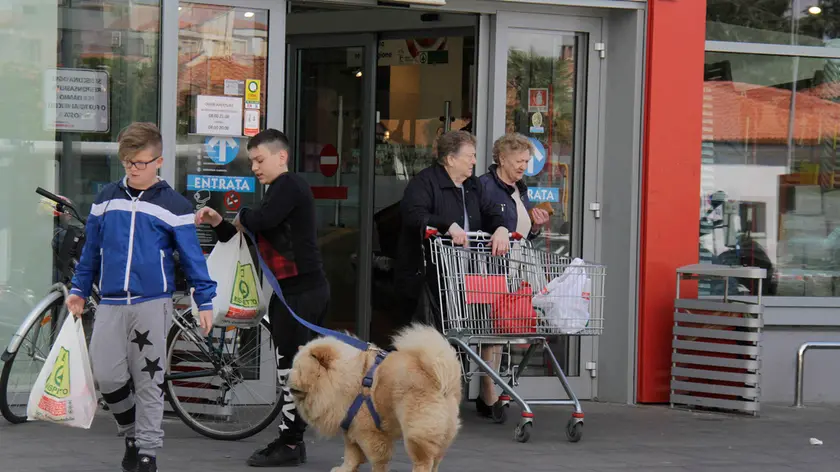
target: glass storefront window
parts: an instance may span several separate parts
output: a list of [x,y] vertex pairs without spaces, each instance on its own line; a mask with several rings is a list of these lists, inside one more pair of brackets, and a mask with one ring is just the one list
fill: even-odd
[[707,13],[706,40],[811,46],[840,47],[840,9],[838,3],[832,0],[770,0],[766,1],[746,0],[707,0]]
[[[840,296],[840,108],[840,60],[785,56],[765,56],[707,52],[705,68],[699,245],[700,262],[757,266],[769,271],[762,290],[766,296]],[[745,281],[730,285],[730,294],[755,294],[758,286]],[[708,282],[700,286],[702,294],[721,294],[724,286]]]
[[[507,63],[506,132],[518,132],[530,138],[543,158],[532,159],[523,179],[528,186],[532,202],[547,201],[555,208],[550,224],[534,242],[535,247],[568,256],[572,251],[572,227],[574,167],[575,163],[576,100],[578,88],[577,57],[579,37],[573,33],[534,32],[521,30],[510,36]],[[557,354],[566,374],[572,376],[578,375],[579,338],[554,336],[549,339],[552,350]],[[523,376],[549,376],[554,374],[546,353],[540,347]],[[520,362],[525,349],[513,347],[510,352],[514,362]]]
[[[247,150],[247,139],[266,127],[266,70],[268,47],[268,12],[264,10],[181,2],[179,9],[177,138],[175,188],[193,203],[196,211],[205,206],[213,208],[231,221],[242,206],[254,206],[260,201],[263,191],[250,169]],[[202,247],[209,252],[217,240],[209,225],[203,225],[197,229]]]
[[576,99],[576,67],[577,37],[573,34],[522,32],[511,36],[511,45],[508,53],[507,70],[506,132],[517,132],[536,140],[544,156],[544,164],[538,159],[532,160],[534,166],[527,169],[523,179],[532,191],[532,201],[537,189],[548,189],[549,200],[555,212],[549,227],[543,231],[543,236],[537,240],[537,244],[546,249],[568,255],[571,250],[571,236],[574,157],[574,146]]
[[3,26],[0,31],[3,47],[0,57],[0,102],[8,112],[0,118],[0,244],[0,345],[5,345],[32,305],[44,294],[53,281],[51,242],[54,228],[53,214],[39,205],[40,197],[33,192],[39,186],[69,198],[85,216],[102,185],[122,178],[124,172],[117,158],[117,136],[124,127],[135,121],[158,122],[160,79],[159,54],[161,14],[160,0],[126,1],[118,0],[39,2],[12,0],[3,10]]

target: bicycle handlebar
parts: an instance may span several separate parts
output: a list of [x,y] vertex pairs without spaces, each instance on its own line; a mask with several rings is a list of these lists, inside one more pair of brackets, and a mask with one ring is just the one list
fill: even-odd
[[41,187],[37,187],[35,191],[38,194],[56,203],[56,209],[62,212],[62,208],[66,208],[70,216],[74,218],[84,225],[86,223],[86,219],[81,217],[73,205],[65,200]]
[[64,203],[63,200],[54,194],[40,187],[36,187],[36,193],[51,200],[56,202],[57,203]]

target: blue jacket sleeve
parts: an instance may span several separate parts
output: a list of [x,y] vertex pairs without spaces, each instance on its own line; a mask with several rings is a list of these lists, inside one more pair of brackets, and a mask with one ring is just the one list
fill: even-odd
[[507,229],[505,225],[504,218],[499,207],[498,203],[494,201],[492,193],[487,191],[487,188],[479,180],[478,188],[480,193],[479,197],[480,203],[481,218],[485,231],[492,233],[500,227],[504,227]]
[[101,261],[101,221],[104,215],[96,215],[96,205],[94,205],[87,219],[85,231],[86,232],[85,241],[81,257],[75,269],[75,273],[71,283],[71,288],[70,293],[86,299],[91,295],[93,281],[99,273]]
[[189,285],[195,289],[194,299],[200,311],[213,309],[212,301],[215,297],[217,284],[210,278],[205,259],[198,239],[195,225],[193,220],[194,216],[191,212],[178,212],[179,225],[173,227],[173,235],[176,247],[179,252],[182,265]]

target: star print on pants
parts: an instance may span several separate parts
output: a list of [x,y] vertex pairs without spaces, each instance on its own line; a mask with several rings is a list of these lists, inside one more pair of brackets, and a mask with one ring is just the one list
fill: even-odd
[[146,367],[140,370],[143,372],[148,372],[150,376],[150,379],[154,379],[156,373],[163,370],[159,365],[160,357],[159,357],[153,361],[148,358],[145,358],[146,363]]
[[163,383],[158,384],[158,386],[160,390],[160,396],[163,397],[164,397],[165,389],[165,382]]
[[148,329],[145,333],[141,333],[137,330],[134,330],[135,336],[133,340],[131,340],[132,343],[136,343],[140,352],[142,352],[145,346],[153,346],[153,343],[148,340],[148,337],[150,333]]

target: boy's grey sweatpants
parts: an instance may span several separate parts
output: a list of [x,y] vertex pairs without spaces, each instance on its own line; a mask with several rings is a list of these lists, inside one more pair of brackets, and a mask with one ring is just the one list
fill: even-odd
[[103,397],[115,417],[120,435],[135,438],[137,446],[141,453],[155,455],[155,449],[162,447],[163,438],[162,423],[164,403],[164,378],[166,359],[166,337],[170,326],[173,307],[171,299],[167,298],[129,305],[99,305],[96,312],[90,349],[93,371]]

